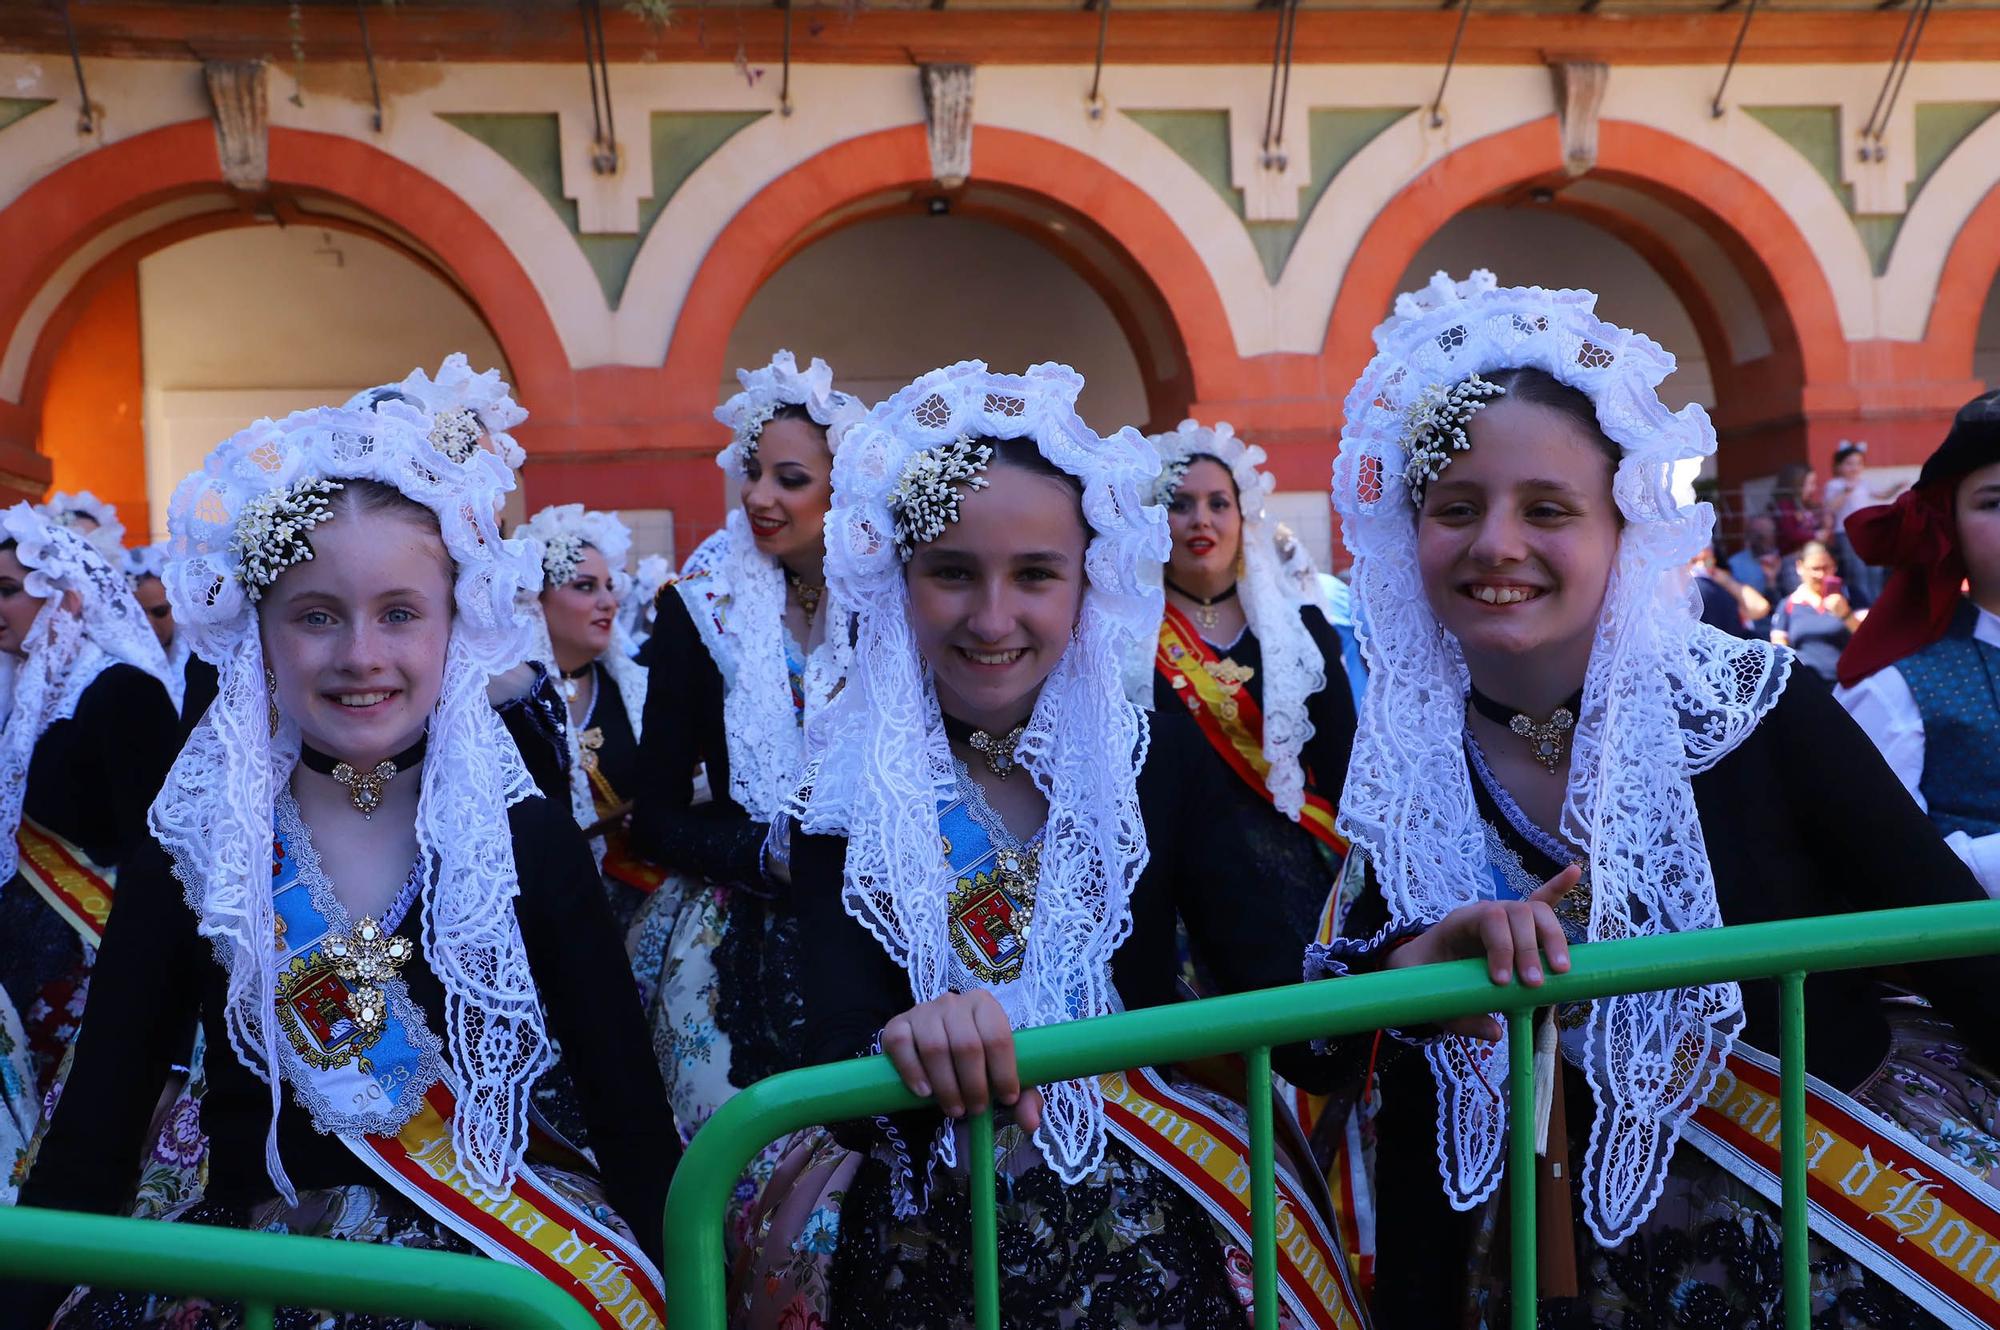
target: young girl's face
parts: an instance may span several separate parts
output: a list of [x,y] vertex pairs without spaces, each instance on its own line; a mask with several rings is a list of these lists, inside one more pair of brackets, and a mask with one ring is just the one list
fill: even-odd
[[941,707],[956,718],[990,732],[1002,732],[1027,719],[1042,685],[1066,651],[1079,618],[1087,583],[1084,559],[1088,538],[1075,493],[1059,479],[996,463],[983,472],[988,486],[962,494],[958,517],[935,540],[918,546],[905,570],[910,618],[919,649],[931,667]]
[[435,525],[396,511],[364,511],[348,505],[309,533],[315,557],[286,569],[258,602],[265,662],[274,676],[276,706],[297,723],[308,745],[364,769],[409,747],[423,733],[440,694],[453,613],[452,564]]
[[171,648],[177,628],[163,583],[156,577],[147,576],[140,579],[133,587],[134,596],[144,612],[163,649]]
[[560,659],[582,661],[595,659],[609,648],[618,607],[607,560],[594,546],[585,548],[568,582],[545,589],[540,598],[553,645]]
[[0,652],[18,656],[24,654],[23,644],[44,605],[44,599],[29,595],[25,588],[27,569],[19,560],[13,547],[0,551]]
[[790,565],[819,557],[823,548],[823,528],[831,497],[831,456],[823,429],[809,421],[782,417],[768,422],[760,433],[754,454],[747,460],[740,495],[754,541],[760,553]]
[[1837,463],[1835,468],[1837,475],[1850,483],[1859,480],[1865,468],[1865,459],[1861,453],[1850,453]]
[[1207,585],[1213,581],[1232,582],[1242,539],[1242,517],[1232,477],[1219,461],[1203,457],[1189,464],[1167,506],[1172,543],[1167,575],[1181,586]]
[[2000,613],[2000,463],[1995,463],[1974,471],[1961,480],[1956,490],[1955,513],[1959,545],[1975,601],[1992,612]]

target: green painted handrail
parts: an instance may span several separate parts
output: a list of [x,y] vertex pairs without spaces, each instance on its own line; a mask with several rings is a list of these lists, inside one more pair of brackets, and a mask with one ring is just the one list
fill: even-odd
[[[1255,1051],[1322,1037],[1428,1024],[1491,1011],[1507,1012],[1514,1030],[1526,1031],[1532,1010],[1555,1003],[1718,982],[1927,961],[2000,952],[2000,901],[1981,901],[1775,922],[1594,944],[1572,950],[1572,969],[1535,988],[1493,986],[1479,960],[1410,968],[1325,983],[1296,985],[1020,1032],[1017,1047],[1023,1083],[1041,1083],[1236,1052]],[[674,1177],[664,1218],[669,1330],[722,1330],[725,1318],[724,1212],[739,1176],[764,1145],[803,1127],[913,1109],[926,1102],[906,1091],[886,1057],[872,1057],[777,1075],[740,1091],[698,1131]],[[1785,1210],[1787,1300],[1794,1319],[1805,1289],[1803,1175],[1786,1172],[1800,1193]],[[1783,1030],[1784,1077],[1798,1080],[1783,1102],[1795,1112],[1803,1103],[1803,1025],[1797,985],[1787,980]],[[1514,1239],[1516,1325],[1534,1323],[1532,1206]],[[1517,1088],[1531,1082],[1531,1040],[1517,1037],[1510,1079]],[[1260,1324],[1276,1310],[1265,1297],[1257,1308]],[[997,1324],[991,1305],[980,1306],[981,1324]],[[1514,1142],[1513,1167],[1520,1168],[1523,1144]],[[991,1216],[974,1221],[990,1235]]]
[[303,1306],[473,1324],[499,1330],[596,1330],[596,1322],[575,1299],[538,1274],[484,1257],[371,1244],[20,1207],[0,1209],[0,1278],[223,1298],[245,1302],[250,1327],[268,1327],[275,1306]]

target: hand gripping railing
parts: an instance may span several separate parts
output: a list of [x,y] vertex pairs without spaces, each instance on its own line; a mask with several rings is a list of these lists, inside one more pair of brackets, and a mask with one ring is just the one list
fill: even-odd
[[244,1330],[271,1330],[276,1306],[303,1306],[471,1324],[498,1330],[598,1330],[596,1322],[575,1299],[540,1275],[484,1257],[371,1244],[29,1208],[0,1208],[0,1277],[240,1300],[245,1304]]
[[[1020,1033],[1016,1040],[1022,1082],[1035,1084],[1243,1051],[1248,1068],[1256,1330],[1275,1330],[1278,1320],[1270,1047],[1388,1027],[1413,1027],[1491,1011],[1506,1012],[1510,1033],[1510,1088],[1514,1103],[1532,1102],[1533,1011],[1553,1003],[1741,979],[1778,977],[1781,988],[1781,1130],[1785,1312],[1789,1330],[1807,1330],[1810,1306],[1805,1159],[1804,973],[2000,953],[2000,901],[1982,901],[1768,923],[1596,944],[1572,950],[1572,970],[1537,987],[1494,987],[1479,960],[1427,966],[1149,1009]],[[698,1131],[674,1177],[666,1212],[665,1247],[669,1330],[723,1330],[726,1309],[723,1239],[725,1206],[743,1170],[767,1143],[803,1127],[917,1108],[925,1102],[905,1090],[886,1057],[875,1057],[777,1075],[741,1091]],[[969,1170],[975,1316],[980,1330],[1000,1330],[994,1170],[979,1165]],[[1511,1188],[1512,1325],[1527,1330],[1535,1326],[1535,1192],[1531,1186]],[[1533,1176],[1533,1132],[1512,1131],[1507,1169],[1516,1178]],[[969,1161],[991,1161],[994,1122],[989,1112],[971,1119]]]

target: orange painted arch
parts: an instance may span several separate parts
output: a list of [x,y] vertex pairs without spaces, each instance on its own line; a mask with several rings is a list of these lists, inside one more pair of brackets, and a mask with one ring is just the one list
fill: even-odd
[[2000,183],[1996,183],[1967,217],[1947,253],[1926,329],[1925,344],[1935,377],[1972,377],[1976,343],[1986,303],[2000,297],[1995,285],[2000,283]]

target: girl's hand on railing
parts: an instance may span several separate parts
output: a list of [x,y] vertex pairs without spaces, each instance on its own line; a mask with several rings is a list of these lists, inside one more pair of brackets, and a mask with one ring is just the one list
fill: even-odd
[[[1454,910],[1429,929],[1388,954],[1384,969],[1484,956],[1493,983],[1504,986],[1518,973],[1524,986],[1539,986],[1543,979],[1542,961],[1545,956],[1549,972],[1564,973],[1569,967],[1568,945],[1553,906],[1581,881],[1582,866],[1572,864],[1522,901],[1482,901]],[[1451,1033],[1497,1041],[1502,1031],[1494,1017],[1482,1015],[1446,1022],[1443,1027]]]
[[997,999],[984,989],[965,994],[948,993],[892,1018],[882,1030],[881,1046],[912,1094],[934,1097],[940,1110],[953,1119],[986,1110],[990,1099],[1013,1109],[1015,1120],[1030,1134],[1039,1128],[1042,1099],[1037,1090],[1020,1086],[1011,1023]]

